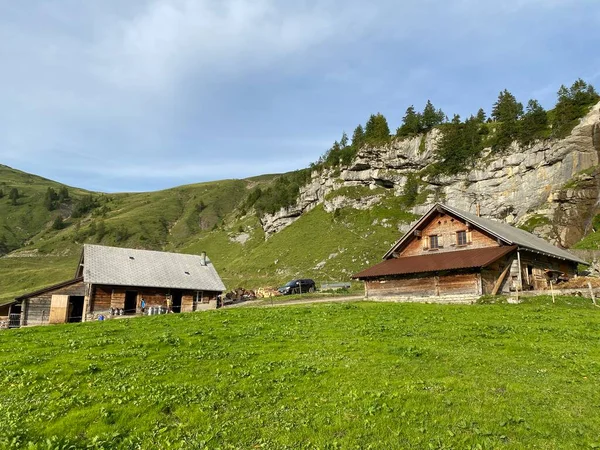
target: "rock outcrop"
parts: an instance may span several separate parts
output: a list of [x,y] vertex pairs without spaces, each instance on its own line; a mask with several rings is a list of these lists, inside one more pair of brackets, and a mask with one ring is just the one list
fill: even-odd
[[[600,102],[584,117],[567,138],[542,140],[523,147],[514,142],[507,152],[498,156],[489,149],[485,150],[470,172],[453,176],[429,176],[422,179],[421,192],[428,193],[426,202],[413,208],[414,213],[421,214],[435,201],[442,201],[452,206],[474,213],[479,204],[481,214],[516,224],[527,224],[539,234],[560,245],[568,247],[582,238],[598,209],[600,188],[598,167],[600,156]],[[390,188],[398,195],[402,194],[408,175],[422,170],[435,161],[436,148],[442,133],[435,129],[426,135],[403,140],[395,139],[383,148],[364,147],[349,166],[337,172],[313,173],[311,181],[303,187],[296,205],[263,217],[261,221],[267,235],[276,233],[319,204],[324,204],[329,213],[340,207],[353,207],[362,209],[378,202],[376,195],[360,199],[336,198],[334,192],[344,187],[361,186]]]

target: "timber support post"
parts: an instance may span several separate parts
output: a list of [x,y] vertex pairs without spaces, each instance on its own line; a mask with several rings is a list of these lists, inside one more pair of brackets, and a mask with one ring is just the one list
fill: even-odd
[[512,265],[512,259],[506,266],[498,279],[495,284],[491,293],[491,295],[497,295],[498,292],[502,284]]
[[599,307],[596,302],[595,296],[593,290],[591,283],[591,282],[588,281],[587,283],[590,293],[592,301],[594,305],[594,306]]
[[521,263],[520,254],[518,250],[517,251],[518,275],[517,279],[516,290],[516,298],[517,304],[519,301],[519,290],[522,290],[522,278]]

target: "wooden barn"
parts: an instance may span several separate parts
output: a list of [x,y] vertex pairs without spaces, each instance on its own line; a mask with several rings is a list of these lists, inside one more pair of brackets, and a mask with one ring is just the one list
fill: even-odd
[[414,224],[412,228],[383,256],[384,261],[357,274],[352,278],[364,280],[366,297],[373,299],[389,299],[423,301],[469,302],[474,298],[487,294],[495,294],[526,290],[543,290],[549,288],[551,282],[555,283],[576,275],[577,265],[587,263],[566,250],[557,247],[530,233],[501,222],[485,218],[437,203]]
[[20,325],[24,326],[95,320],[101,315],[107,318],[117,316],[169,311],[174,313],[194,311],[216,306],[216,298],[226,288],[206,254],[194,255],[111,247],[85,244],[83,249],[75,278],[19,297],[15,300],[20,306]]

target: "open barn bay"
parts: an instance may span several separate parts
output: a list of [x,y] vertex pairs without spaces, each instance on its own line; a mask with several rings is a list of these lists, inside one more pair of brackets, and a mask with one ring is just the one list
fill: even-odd
[[0,447],[7,448],[289,448],[327,449],[346,448],[600,448],[600,345],[600,310],[579,298],[560,298],[555,305],[545,296],[520,305],[486,305],[460,306],[417,304],[386,304],[365,302],[271,308],[249,308],[15,330],[0,333],[0,380],[4,391],[0,399]]

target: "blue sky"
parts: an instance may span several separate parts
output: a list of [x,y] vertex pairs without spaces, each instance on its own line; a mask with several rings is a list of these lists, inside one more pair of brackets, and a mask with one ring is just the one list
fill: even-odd
[[189,183],[294,170],[315,161],[346,130],[349,134],[372,113],[383,112],[394,131],[409,104],[421,109],[428,98],[450,116],[455,112],[465,116],[484,106],[488,113],[500,90],[507,88],[524,103],[533,96],[548,108],[553,107],[556,89],[581,77],[600,88],[600,2],[596,0],[395,0],[300,0],[295,2],[268,0],[128,0],[80,1],[0,0],[0,163],[79,187],[110,192],[154,190]]

